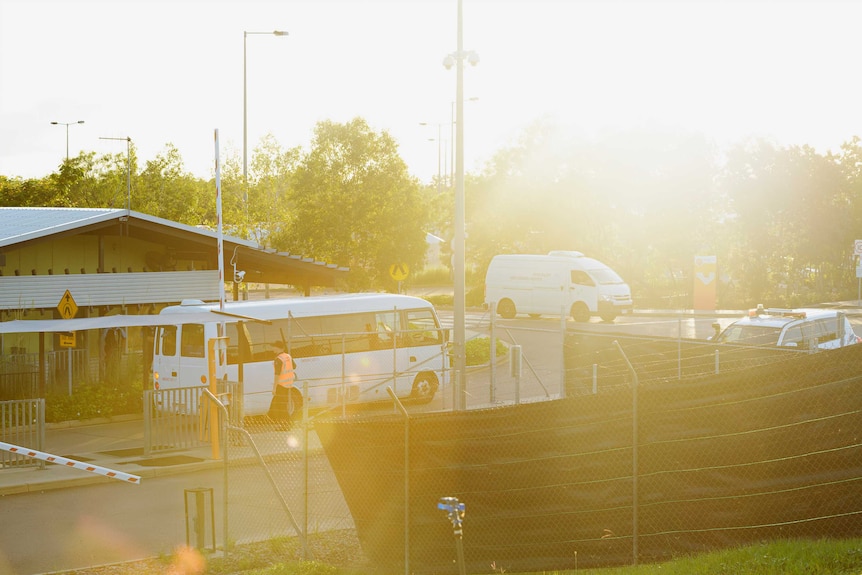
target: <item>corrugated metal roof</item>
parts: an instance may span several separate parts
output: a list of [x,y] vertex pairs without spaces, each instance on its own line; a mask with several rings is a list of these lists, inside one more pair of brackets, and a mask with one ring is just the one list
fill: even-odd
[[[175,229],[216,239],[218,236],[217,232],[202,228],[191,226],[133,211],[122,209],[28,207],[0,207],[0,248],[98,223],[114,220],[126,216]],[[252,248],[260,248],[257,243],[231,236],[223,236],[229,242]]]
[[[155,241],[181,243],[195,249],[214,249],[218,238],[218,232],[204,228],[192,226],[125,209],[22,207],[0,207],[0,249],[41,241],[64,234],[72,234],[128,222],[126,232]],[[296,254],[282,253],[238,237],[223,235],[225,268],[240,246],[240,264],[242,269],[249,272],[245,280],[250,282],[303,285],[333,285],[335,278],[349,269]]]
[[4,247],[70,230],[94,223],[98,223],[125,215],[125,210],[109,209],[79,208],[15,207],[0,207],[0,247]]
[[66,290],[70,292],[77,305],[81,307],[178,302],[190,298],[197,298],[212,301],[218,299],[218,270],[203,271],[116,273],[27,276],[10,276],[0,277],[0,310],[53,308],[59,304]]

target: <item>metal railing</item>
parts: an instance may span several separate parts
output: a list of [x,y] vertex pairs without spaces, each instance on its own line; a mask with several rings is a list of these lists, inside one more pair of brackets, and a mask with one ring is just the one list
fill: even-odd
[[[4,442],[41,451],[45,448],[45,399],[24,399],[22,400],[0,401],[0,437]],[[13,453],[0,450],[0,468],[13,468],[32,467],[45,468],[45,462],[19,453]]]
[[[219,424],[208,420],[209,410],[201,408],[201,400],[206,389],[196,386],[179,388],[144,391],[144,452],[146,456],[157,453],[196,448],[209,444],[205,431],[208,426]],[[237,382],[219,382],[219,397],[223,403],[230,405],[231,425],[242,426],[242,387]]]

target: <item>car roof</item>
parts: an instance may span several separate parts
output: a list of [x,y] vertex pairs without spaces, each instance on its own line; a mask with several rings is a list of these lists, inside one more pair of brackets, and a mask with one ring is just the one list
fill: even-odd
[[779,328],[787,325],[793,322],[802,322],[835,317],[839,314],[836,310],[815,308],[798,308],[796,309],[765,309],[760,313],[747,316],[736,321],[731,325],[748,325]]

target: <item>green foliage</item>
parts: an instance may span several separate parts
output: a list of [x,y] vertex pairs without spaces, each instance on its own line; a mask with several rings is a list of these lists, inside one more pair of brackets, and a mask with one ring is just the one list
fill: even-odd
[[[549,122],[536,122],[514,145],[498,150],[480,174],[465,174],[466,273],[477,277],[466,285],[479,286],[490,259],[499,253],[544,253],[552,249],[577,250],[610,264],[632,287],[636,306],[691,307],[695,255],[716,255],[718,263],[718,307],[748,308],[758,303],[785,307],[856,298],[856,279],[852,245],[862,227],[862,150],[858,136],[843,144],[838,152],[822,154],[807,146],[782,147],[763,140],[744,141],[727,150],[717,150],[700,134],[637,130],[602,133],[591,138],[574,137]],[[454,235],[454,189],[421,184],[409,173],[390,134],[372,130],[364,120],[357,118],[347,123],[319,122],[309,148],[282,149],[271,135],[262,139],[250,155],[248,181],[242,175],[242,159],[229,151],[221,161],[222,207],[225,231],[284,251],[350,267],[348,290],[396,290],[388,266],[405,262],[412,270],[408,285],[451,284],[449,241]],[[202,180],[186,172],[180,152],[171,145],[141,167],[135,147],[118,142],[114,154],[82,153],[61,163],[55,172],[41,179],[0,178],[0,206],[125,207],[131,185],[131,209],[190,225],[216,225],[214,179]],[[438,261],[426,261],[425,232],[444,238]],[[481,304],[479,293],[470,290],[468,306]]]
[[[468,340],[465,345],[466,363],[467,366],[475,366],[489,363],[490,359],[490,338],[484,337],[478,337]],[[507,356],[508,352],[508,348],[505,343],[498,339],[496,342],[496,355],[498,359]]]
[[336,575],[342,571],[333,566],[314,561],[303,561],[297,563],[273,565],[264,569],[252,571],[249,575]]
[[[546,575],[849,575],[858,575],[862,569],[862,539],[818,540],[781,540],[681,557],[666,562],[607,568],[584,568],[578,564],[577,550],[573,550],[571,568],[557,571],[547,571]],[[330,535],[326,546],[321,548],[316,534],[311,541],[319,546],[314,552],[315,562],[291,559],[301,552],[296,537],[291,544],[284,538],[277,539],[278,545],[262,543],[240,546],[231,551],[229,559],[214,558],[206,565],[206,573],[213,575],[365,575],[375,572],[371,569],[365,569],[356,557],[361,553],[351,537],[339,540]],[[142,573],[139,565],[128,563],[128,572],[115,565],[109,567],[111,575]],[[488,571],[513,575],[521,575],[493,562],[488,567]],[[151,562],[150,567],[162,569],[166,561]],[[95,575],[102,575],[102,571],[95,567]]]
[[408,279],[408,284],[416,286],[439,286],[452,284],[452,273],[449,268],[437,266],[427,268],[412,274]]
[[71,397],[66,391],[55,391],[48,393],[46,400],[46,421],[50,423],[108,417],[119,415],[143,413],[143,394],[140,380],[123,382],[115,386],[108,386],[96,384],[91,384],[76,386]]
[[310,255],[322,260],[350,267],[349,290],[387,289],[391,291],[396,287],[388,272],[390,265],[404,263],[414,270],[421,267],[426,248],[424,231],[428,213],[417,181],[408,174],[406,165],[397,153],[397,145],[388,133],[376,133],[360,118],[345,124],[322,122],[317,125],[310,152],[299,161],[290,195],[289,224],[282,233],[273,235],[273,243],[276,247]]
[[797,540],[785,540],[759,544],[679,558],[668,562],[627,567],[600,569],[585,569],[557,572],[583,575],[686,575],[697,574],[720,575],[857,575],[862,569],[862,542],[858,540],[824,540],[819,541]]

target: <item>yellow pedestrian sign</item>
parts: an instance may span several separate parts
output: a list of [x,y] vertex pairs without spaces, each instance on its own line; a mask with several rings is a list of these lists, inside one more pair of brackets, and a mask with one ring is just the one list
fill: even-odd
[[393,279],[400,282],[406,279],[409,274],[409,266],[403,262],[398,264],[392,264],[389,269],[389,273]]
[[76,316],[78,309],[77,305],[69,290],[67,289],[61,299],[57,306],[58,311],[63,319],[71,319]]

